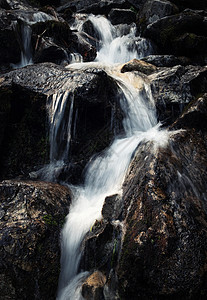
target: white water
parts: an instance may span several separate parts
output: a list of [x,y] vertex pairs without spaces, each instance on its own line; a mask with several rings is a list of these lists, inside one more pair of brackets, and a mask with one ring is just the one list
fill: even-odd
[[[110,147],[90,162],[86,171],[85,181],[83,186],[73,187],[74,195],[61,237],[61,272],[59,280],[58,300],[78,300],[83,299],[81,295],[81,283],[87,275],[87,273],[81,273],[77,274],[81,255],[80,247],[84,237],[96,220],[101,220],[102,217],[101,212],[105,198],[110,195],[121,193],[122,184],[132,156],[141,141],[148,140],[153,140],[155,144],[160,144],[162,147],[167,141],[167,134],[161,132],[157,123],[155,107],[150,89],[140,78],[141,84],[137,85],[137,79],[130,74],[122,74],[115,68],[104,65],[104,69],[116,81],[122,92],[122,96],[120,96],[120,104],[125,116],[123,123],[125,134],[122,138],[116,138],[113,142]],[[103,46],[98,53],[97,59],[105,61],[107,51],[110,63],[117,61],[113,58],[118,56],[118,49],[114,50],[113,55],[108,51],[113,43],[113,26],[107,26],[104,18],[99,17],[95,20],[99,21],[100,35],[104,27],[104,34],[102,37]],[[130,59],[135,57],[134,49],[123,46],[125,49],[124,59]],[[68,68],[84,69],[86,64],[74,64]],[[104,64],[96,64],[102,68]],[[120,38],[118,43],[122,43]],[[93,62],[90,66],[94,66]]]
[[136,26],[133,22],[127,30],[126,25],[113,26],[106,17],[100,16],[89,15],[89,16],[78,14],[72,28],[79,30],[83,30],[82,27],[86,20],[90,20],[93,24],[94,28],[96,32],[99,37],[99,44],[100,50],[97,54],[96,61],[103,62],[110,64],[119,63],[123,63],[135,58],[139,59],[150,54],[153,54],[153,49],[149,41],[144,38],[138,37],[136,35]]
[[37,12],[33,14],[24,12],[23,11],[21,17],[20,15],[20,19],[23,23],[21,25],[21,35],[22,45],[21,58],[20,62],[16,64],[12,64],[13,69],[14,68],[18,68],[25,67],[25,66],[33,64],[32,54],[31,39],[32,32],[31,25],[40,22],[46,22],[44,21],[55,19],[51,16],[50,16],[43,12]]

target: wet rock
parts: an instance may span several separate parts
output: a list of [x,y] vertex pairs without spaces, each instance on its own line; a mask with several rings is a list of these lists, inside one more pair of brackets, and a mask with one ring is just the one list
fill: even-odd
[[207,94],[205,94],[198,98],[199,99],[194,99],[185,109],[183,113],[179,119],[175,121],[175,122],[172,126],[173,129],[182,129],[180,128],[186,129],[190,129],[195,128],[197,131],[206,132],[207,128],[206,120],[207,116]]
[[0,8],[7,9],[5,10],[16,9],[24,9],[31,8],[27,2],[28,1],[24,1],[10,0],[1,0],[0,3]]
[[206,246],[207,213],[206,196],[207,157],[206,146],[203,140],[203,136],[197,132],[191,131],[182,131],[171,134],[168,144],[163,148],[149,143],[140,146],[132,162],[123,187],[123,198],[125,202],[124,216],[126,224],[126,228],[118,271],[119,294],[121,299],[188,299],[201,298],[206,292],[206,262],[207,258],[205,250]]
[[121,0],[117,0],[97,1],[94,0],[80,1],[75,0],[73,1],[62,0],[61,2],[62,6],[58,8],[59,13],[64,11],[64,10],[69,8],[78,12],[83,12],[97,14],[103,14],[107,15],[113,7],[114,8],[130,8],[132,4],[128,2],[130,1]]
[[1,69],[11,68],[10,67],[10,63],[16,63],[20,61],[21,49],[19,43],[18,45],[18,41],[14,28],[15,20],[12,15],[8,13],[4,10],[0,10],[0,20],[1,18],[0,25],[0,38],[2,42],[1,41],[0,50],[0,63]]
[[108,17],[109,19],[113,25],[122,24],[130,24],[136,21],[136,16],[135,12],[129,9],[113,9],[109,12]]
[[121,128],[122,113],[117,100],[117,96],[118,88],[115,82],[102,70],[87,66],[85,70],[70,70],[60,66],[50,63],[42,63],[9,72],[2,77],[0,91],[0,95],[2,95],[2,119],[6,113],[9,117],[2,129],[3,136],[1,155],[1,175],[3,179],[17,176],[21,174],[27,179],[30,172],[35,171],[46,163],[48,163],[48,150],[49,146],[46,104],[49,105],[54,94],[59,95],[69,92],[67,108],[69,110],[71,97],[74,96],[74,113],[72,119],[72,132],[71,143],[70,162],[64,170],[66,172],[60,180],[68,176],[77,182],[81,180],[81,173],[89,158],[94,154],[104,149],[110,142],[114,134],[111,123],[115,124],[113,128],[119,132]]
[[90,43],[92,45],[98,50],[100,49],[99,43],[100,37],[99,33],[97,31],[94,27],[93,23],[89,20],[88,20],[84,22],[82,27],[83,33],[84,31],[87,35],[86,38]]
[[138,71],[143,73],[147,75],[149,75],[153,73],[158,69],[153,65],[144,61],[136,59],[133,59],[122,66],[121,71],[122,73],[134,71]]
[[156,104],[158,116],[159,120],[163,122],[165,125],[170,124],[182,113],[183,107],[195,98],[199,93],[204,93],[206,88],[206,81],[207,71],[206,67],[192,66],[186,66],[186,67],[178,65],[171,68],[161,68],[158,72],[148,76],[151,82],[151,87],[154,99]]
[[196,62],[205,64],[206,56],[202,54],[204,54],[203,50],[207,45],[207,39],[205,27],[204,22],[205,17],[197,11],[187,10],[181,13],[171,16],[166,17],[159,20],[147,26],[146,30],[144,30],[143,35],[147,37],[152,39],[158,46],[160,50],[164,54],[172,54],[176,56],[188,56]]
[[171,0],[171,2],[176,4],[180,9],[190,8],[195,9],[206,9],[207,7],[207,5],[205,1],[201,0],[196,1],[190,0]]
[[35,52],[35,54],[33,58],[34,63],[48,62],[52,62],[57,64],[61,64],[68,61],[68,55],[65,49],[56,45],[52,40],[51,38],[47,38],[43,39],[42,37],[41,41],[38,42],[37,48]]
[[48,129],[46,119],[47,119],[46,104],[46,96],[37,94],[33,92],[20,87],[20,86],[11,85],[10,87],[4,87],[0,88],[0,93],[1,105],[0,109],[1,113],[1,146],[0,150],[1,156],[1,162],[0,175],[2,179],[15,177],[20,175],[27,178],[29,172],[37,166],[48,162],[49,156]]
[[176,57],[172,55],[150,55],[143,58],[141,59],[144,61],[153,65],[157,67],[173,67],[177,65],[185,65],[189,64],[190,61],[187,58],[183,57]]
[[88,62],[89,61],[93,61],[96,57],[96,48],[89,43],[86,39],[87,37],[80,33],[76,32],[74,32],[73,35],[77,45],[77,50],[82,56],[84,61]]
[[82,256],[80,265],[80,269],[87,270],[98,270],[104,273],[108,277],[112,269],[116,266],[118,257],[118,252],[120,248],[121,242],[121,234],[120,236],[121,230],[119,222],[112,223],[108,223],[105,219],[101,221],[97,221],[90,230],[90,232],[86,236],[82,244]]
[[138,17],[138,22],[139,26],[143,28],[152,23],[164,17],[172,15],[176,13],[178,13],[178,8],[169,1],[165,0],[147,0],[142,7],[139,12]]
[[55,184],[42,182],[20,181],[2,181],[0,185],[1,211],[2,212],[0,220],[1,232],[1,257],[0,261],[1,267],[1,285],[0,289],[2,299],[29,299],[30,297],[42,299],[55,299],[60,265],[59,235],[66,216],[68,212],[68,207],[70,203],[70,192],[68,188]]
[[82,286],[82,294],[85,300],[103,300],[105,299],[103,293],[103,288],[106,282],[106,277],[100,271],[96,271],[88,277],[85,281]]
[[113,195],[105,198],[105,201],[103,205],[102,211],[102,215],[105,220],[110,221],[116,220],[120,217],[122,209],[122,199],[120,195]]

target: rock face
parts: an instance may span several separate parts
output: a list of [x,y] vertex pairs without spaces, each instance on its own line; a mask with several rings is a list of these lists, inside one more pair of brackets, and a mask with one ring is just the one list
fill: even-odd
[[178,56],[188,56],[193,60],[205,64],[206,62],[205,49],[207,45],[207,41],[205,19],[205,14],[199,11],[185,10],[184,12],[160,19],[155,22],[148,25],[146,29],[144,29],[143,35],[153,40],[164,54],[172,54]]
[[136,15],[132,10],[128,9],[112,9],[108,15],[109,19],[113,25],[121,24],[122,23],[127,24],[131,24],[131,23],[136,21]]
[[143,28],[152,23],[164,17],[169,16],[178,12],[178,8],[169,1],[165,0],[149,0],[147,1],[146,1],[139,12],[139,23],[142,28]]
[[205,251],[206,243],[206,195],[207,157],[206,146],[203,140],[203,136],[196,132],[182,131],[172,135],[166,148],[153,151],[153,145],[147,144],[140,147],[135,156],[125,182],[123,198],[125,202],[125,208],[124,212],[126,227],[118,270],[120,293],[121,299],[135,299],[139,298],[149,299],[153,298],[164,299],[192,299],[200,297],[206,293],[206,255]]
[[149,80],[150,78],[153,97],[154,97],[157,109],[158,118],[165,126],[170,124],[178,118],[182,111],[185,105],[187,104],[201,93],[204,93],[206,90],[207,71],[206,67],[192,66],[182,66],[178,65],[171,68],[161,68],[156,72],[148,76]]
[[[113,133],[111,124],[112,114],[114,114],[115,130],[120,131],[119,123],[121,123],[122,117],[116,95],[118,90],[115,83],[104,71],[90,67],[83,70],[71,70],[52,64],[47,63],[36,65],[28,66],[22,69],[15,70],[4,75],[1,80],[1,84],[2,114],[1,113],[2,121],[1,138],[2,144],[1,165],[1,174],[2,178],[11,178],[20,175],[27,179],[29,173],[36,170],[49,161],[49,132],[46,105],[50,103],[53,95],[59,95],[69,92],[74,98],[74,113],[72,123],[72,128],[77,128],[72,138],[71,147],[71,154],[74,159],[70,159],[71,166],[64,176],[68,176],[75,181],[80,180],[82,170],[90,157],[95,153],[102,150],[110,143]],[[78,172],[75,177],[73,179],[73,172]],[[68,106],[70,106],[70,98],[68,95]]]
[[55,299],[57,287],[60,266],[59,263],[60,259],[59,236],[65,217],[67,214],[71,196],[69,189],[57,184],[41,182],[21,181],[14,181],[4,181],[0,183],[0,188],[1,208],[0,212],[1,240],[1,257],[0,261],[1,269],[1,285],[0,289],[2,299],[27,299],[31,298],[48,299]]

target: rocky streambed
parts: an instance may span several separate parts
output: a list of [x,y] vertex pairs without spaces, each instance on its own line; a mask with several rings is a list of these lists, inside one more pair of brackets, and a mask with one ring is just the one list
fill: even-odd
[[[158,120],[168,133],[168,143],[158,146],[155,141],[142,142],[134,153],[123,184],[121,195],[112,195],[106,198],[102,210],[102,221],[96,221],[82,242],[82,256],[79,269],[90,271],[82,287],[82,295],[86,299],[204,299],[207,292],[206,248],[207,226],[206,184],[207,180],[207,137],[206,133],[207,105],[207,21],[206,1],[161,1],[157,0],[139,1],[53,1],[39,1],[0,1],[0,32],[1,36],[0,55],[0,141],[1,257],[1,299],[55,299],[60,271],[60,234],[73,197],[70,184],[83,184],[84,169],[90,159],[110,145],[115,136],[123,134],[123,113],[118,100],[120,90],[116,82],[105,69],[95,64],[76,69],[68,67],[74,61],[94,62],[101,46],[100,37],[86,14],[102,14],[113,23],[117,31],[129,31],[132,23],[136,25],[136,39],[145,38],[151,43],[153,51],[148,55],[120,64],[119,69],[123,76],[133,74],[150,86],[155,103]],[[71,123],[71,140],[67,160],[55,172],[54,182],[47,182],[42,171],[50,162],[51,158],[49,121],[51,116],[48,108],[55,95],[64,97],[67,93],[73,101],[73,113]],[[22,42],[25,23],[31,28],[30,43],[31,65],[17,67],[26,51]],[[64,151],[67,137],[63,136],[56,142],[60,145],[59,156]],[[73,28],[74,21],[80,18],[80,12],[83,25],[81,31]],[[66,103],[64,119],[71,109],[71,100]]]

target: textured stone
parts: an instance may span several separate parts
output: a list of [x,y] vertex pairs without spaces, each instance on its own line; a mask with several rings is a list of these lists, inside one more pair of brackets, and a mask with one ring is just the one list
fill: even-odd
[[136,15],[132,10],[128,9],[112,9],[109,14],[108,17],[111,22],[113,25],[122,24],[130,24],[136,21]]
[[147,75],[149,75],[153,73],[158,69],[153,65],[144,61],[136,59],[133,59],[122,66],[121,71],[122,73],[126,72],[137,71],[141,72]]
[[133,160],[124,184],[123,198],[125,202],[124,216],[126,226],[118,271],[120,298],[125,299],[135,299],[139,298],[148,299],[154,298],[169,299],[186,299],[200,297],[206,293],[206,250],[207,209],[206,200],[207,156],[206,147],[201,134],[187,131],[182,131],[171,135],[168,145],[163,147],[154,148],[152,144],[147,144],[140,146]]
[[70,203],[70,192],[68,188],[52,183],[24,181],[2,181],[0,185],[1,213],[0,223],[1,231],[0,237],[2,246],[0,251],[1,253],[0,265],[1,269],[1,285],[0,289],[2,299],[29,299],[32,294],[32,298],[47,299],[55,299],[59,273],[60,263],[60,256],[59,239],[60,231],[64,222],[64,219],[68,212],[68,207]]

